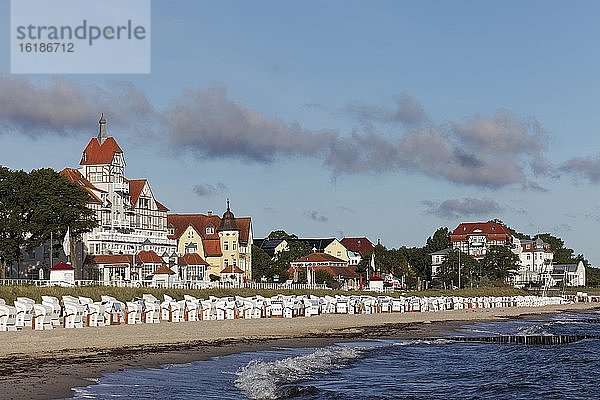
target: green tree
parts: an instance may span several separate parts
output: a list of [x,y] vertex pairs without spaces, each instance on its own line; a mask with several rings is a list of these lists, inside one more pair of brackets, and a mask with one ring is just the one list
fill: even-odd
[[[22,252],[31,250],[48,240],[52,232],[60,237],[70,228],[72,238],[78,238],[82,233],[87,232],[97,225],[94,212],[85,205],[90,197],[86,191],[50,169],[35,170],[28,174],[22,171],[12,171],[2,166],[0,174],[0,259],[4,270],[9,263],[21,261]],[[72,246],[71,253],[75,254]],[[75,241],[71,241],[73,247]]]
[[[80,187],[51,169],[34,170],[29,174],[31,183],[35,188],[35,200],[32,205],[32,215],[30,231],[33,237],[29,246],[35,248],[49,239],[51,232],[63,237],[69,228],[71,239],[79,239],[83,233],[91,231],[97,224],[95,212],[86,206],[89,199],[90,194]],[[71,240],[73,246],[76,240]]]
[[446,227],[441,227],[436,230],[432,236],[428,238],[426,242],[425,249],[429,253],[434,252],[445,249],[451,246],[449,229]]
[[15,262],[20,262],[22,255],[22,251],[25,247],[29,236],[32,214],[32,210],[33,189],[28,174],[23,171],[12,171],[5,167],[0,166],[0,276],[5,277],[7,266]]
[[591,287],[600,287],[600,268],[590,267],[586,267],[586,286]]
[[315,272],[315,282],[318,284],[326,284],[328,287],[333,288],[337,283],[332,275],[326,271],[320,270],[319,270]]
[[253,280],[258,281],[262,280],[263,277],[269,279],[278,273],[275,270],[275,265],[267,253],[262,249],[253,244],[252,247],[252,276]]
[[453,250],[448,255],[447,259],[442,263],[438,272],[438,279],[444,283],[449,287],[458,286],[459,261],[460,263],[460,275],[461,279],[460,287],[465,287],[471,285],[474,276],[479,269],[479,262],[471,256],[458,250]]
[[277,276],[278,275],[282,281],[282,279],[288,277],[287,272],[291,265],[289,264],[293,261],[303,256],[308,255],[312,251],[312,247],[307,242],[294,240],[288,242],[288,250],[280,253],[277,258],[274,262],[274,268]]
[[267,237],[267,238],[271,240],[276,239],[298,239],[298,237],[297,236],[293,234],[289,234],[283,230],[275,230],[270,233]]
[[480,282],[483,279],[500,284],[502,283],[511,275],[512,271],[518,270],[520,262],[519,261],[519,257],[515,254],[506,246],[490,246],[488,249],[484,258],[480,261],[481,271],[479,278]]
[[537,236],[550,245],[554,254],[553,259],[553,263],[566,264],[575,262],[574,253],[573,249],[567,248],[565,246],[564,241],[560,238],[547,233],[537,235]]

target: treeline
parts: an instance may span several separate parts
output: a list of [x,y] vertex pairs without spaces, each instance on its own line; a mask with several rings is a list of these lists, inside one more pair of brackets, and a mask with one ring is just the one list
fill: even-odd
[[31,251],[48,240],[52,232],[59,237],[63,237],[69,227],[72,237],[78,237],[84,232],[91,231],[97,224],[94,212],[85,206],[90,195],[83,189],[62,176],[52,169],[40,169],[29,172],[18,170],[12,170],[0,165],[0,276],[5,276],[7,266],[22,259],[23,252]]
[[[423,282],[430,281],[433,286],[442,287],[458,286],[459,281],[458,276],[459,254],[458,250],[451,251],[439,270],[436,279],[432,281],[431,272],[431,253],[451,247],[449,227],[440,227],[428,238],[422,247],[411,247],[387,248],[380,244],[374,246],[374,255],[376,270],[382,273],[390,273],[399,278],[403,276],[409,288],[423,287]],[[461,267],[460,280],[460,287],[494,285],[503,285],[509,275],[519,268],[519,257],[506,246],[491,246],[485,257],[481,260],[477,260],[465,253],[460,252],[460,263]],[[255,246],[252,251],[254,279],[259,280],[264,277],[270,280],[274,275],[286,280],[290,262],[311,252],[310,244],[297,241],[290,241],[290,251],[281,253],[273,260],[261,249]],[[547,233],[537,235],[532,237],[508,228],[514,236],[520,239],[534,240],[538,237],[550,245],[554,253],[554,263],[567,264],[583,261],[586,267],[588,285],[600,286],[600,269],[590,268],[588,260],[581,254],[576,255],[573,249],[566,247],[562,239]],[[367,268],[370,268],[371,254],[364,255],[356,271],[366,277]],[[289,235],[283,231],[273,231],[268,238],[297,239],[296,235]],[[504,225],[501,220],[492,220]]]

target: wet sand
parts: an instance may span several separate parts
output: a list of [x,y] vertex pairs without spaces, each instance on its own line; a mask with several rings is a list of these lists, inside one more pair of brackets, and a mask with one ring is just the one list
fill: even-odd
[[358,315],[323,315],[309,318],[206,321],[177,323],[162,322],[158,324],[116,326],[70,330],[60,328],[50,331],[0,332],[0,381],[4,389],[0,393],[0,399],[45,399],[64,398],[72,395],[72,387],[87,385],[105,373],[133,368],[151,368],[166,364],[191,362],[234,353],[272,349],[276,347],[320,347],[343,341],[377,338],[418,338],[442,336],[472,321],[517,318],[526,315],[598,308],[599,303],[580,303],[571,305],[524,308],[483,309],[417,313]]

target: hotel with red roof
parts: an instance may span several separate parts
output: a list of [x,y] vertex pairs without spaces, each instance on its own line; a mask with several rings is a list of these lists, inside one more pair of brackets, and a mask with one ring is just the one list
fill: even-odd
[[[103,115],[99,122],[99,134],[91,139],[83,151],[79,169],[66,168],[60,174],[83,188],[89,193],[88,207],[95,211],[98,225],[94,230],[83,235],[82,244],[86,274],[84,278],[102,281],[108,283],[117,281],[140,282],[156,280],[159,270],[169,267],[173,274],[171,280],[181,283],[208,282],[210,273],[218,276],[230,266],[237,272],[241,270],[245,278],[251,278],[251,218],[235,218],[229,207],[222,217],[210,215],[167,215],[168,208],[155,198],[147,179],[126,179],[125,174],[125,162],[123,151],[115,139],[107,134],[106,121]],[[185,240],[190,234],[188,225],[198,229],[197,234],[201,241]],[[187,236],[182,240],[181,235],[184,231]]]

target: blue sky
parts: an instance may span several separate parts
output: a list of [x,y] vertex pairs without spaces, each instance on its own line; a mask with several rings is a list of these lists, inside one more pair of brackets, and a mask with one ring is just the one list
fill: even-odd
[[[228,196],[236,215],[252,215],[257,238],[277,228],[303,236],[365,235],[390,247],[421,244],[439,226],[455,227],[459,222],[500,218],[513,228],[528,233],[549,232],[564,238],[568,246],[587,256],[594,265],[600,264],[600,251],[594,240],[600,216],[597,197],[600,174],[598,94],[600,90],[600,4],[596,1],[462,1],[444,2],[422,1],[252,1],[152,1],[152,73],[147,75],[10,75],[9,63],[9,1],[1,0],[0,59],[0,164],[17,169],[76,167],[85,144],[97,131],[99,112],[107,113],[109,131],[124,148],[129,178],[147,177],[156,196],[174,212],[222,212]],[[57,103],[57,93],[69,93]]]

